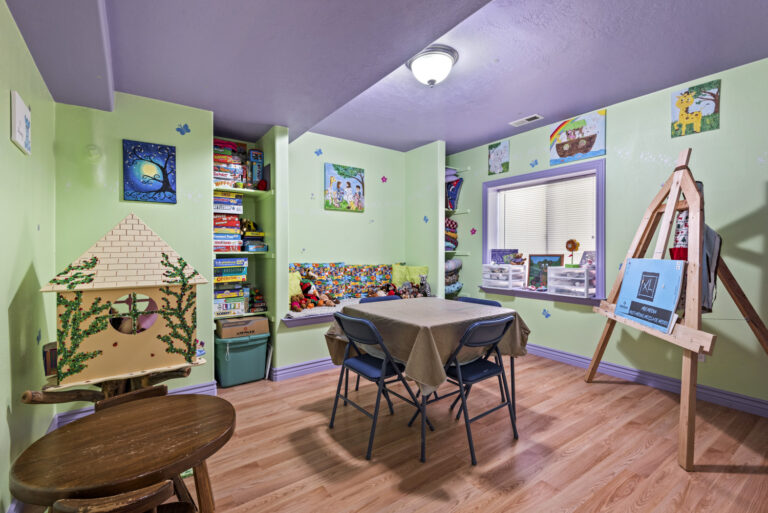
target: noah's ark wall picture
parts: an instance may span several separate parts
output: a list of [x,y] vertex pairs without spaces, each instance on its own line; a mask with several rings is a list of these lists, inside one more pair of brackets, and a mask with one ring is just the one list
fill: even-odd
[[605,155],[606,151],[605,139],[606,121],[606,110],[602,109],[564,120],[564,121],[551,125],[550,138],[550,165],[557,165],[572,162],[578,160]]

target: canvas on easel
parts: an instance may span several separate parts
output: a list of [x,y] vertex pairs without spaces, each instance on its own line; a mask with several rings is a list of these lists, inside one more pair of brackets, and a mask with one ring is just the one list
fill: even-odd
[[[593,380],[616,323],[619,322],[683,348],[682,363],[678,459],[679,465],[689,471],[693,470],[697,371],[699,354],[712,354],[716,335],[701,331],[702,295],[702,254],[704,230],[703,200],[688,166],[692,149],[681,151],[674,172],[664,184],[647,209],[628,251],[612,289],[605,300],[593,310],[608,318],[585,377],[587,383]],[[688,211],[688,244],[684,311],[680,322],[675,323],[667,333],[617,314],[617,302],[625,282],[625,273],[630,260],[644,258],[658,229],[659,232],[652,259],[661,260],[664,256],[677,212]],[[763,348],[768,354],[768,329],[758,315],[720,255],[717,264],[717,275],[734,301]]]

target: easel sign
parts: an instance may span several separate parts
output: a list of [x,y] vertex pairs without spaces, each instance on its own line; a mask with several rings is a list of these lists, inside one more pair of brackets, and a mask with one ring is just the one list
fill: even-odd
[[[593,310],[608,318],[585,378],[586,382],[592,382],[616,323],[621,323],[683,348],[682,363],[678,459],[679,465],[688,471],[694,470],[693,459],[694,452],[697,367],[699,354],[712,354],[716,335],[701,331],[701,303],[702,279],[701,268],[704,224],[703,219],[703,200],[688,166],[691,153],[690,148],[681,152],[674,171],[653,200],[645,213],[614,284],[606,300]],[[656,260],[663,259],[677,212],[688,210],[689,238],[686,271],[685,307],[681,322],[675,323],[669,334],[616,314],[616,305],[624,281],[625,271],[630,260],[644,258],[657,229],[659,233],[652,258]],[[764,349],[768,354],[768,329],[759,317],[720,255],[717,265],[717,274]]]

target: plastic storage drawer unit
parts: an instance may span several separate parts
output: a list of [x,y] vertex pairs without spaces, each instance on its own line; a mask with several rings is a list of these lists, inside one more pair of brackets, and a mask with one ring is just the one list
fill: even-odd
[[233,338],[215,338],[215,377],[221,387],[228,387],[265,378],[267,346],[269,339],[269,334],[263,334]]

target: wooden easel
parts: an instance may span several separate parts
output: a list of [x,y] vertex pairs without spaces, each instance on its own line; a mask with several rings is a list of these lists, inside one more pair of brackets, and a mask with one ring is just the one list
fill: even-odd
[[[678,457],[678,464],[688,471],[694,470],[693,461],[695,427],[697,367],[699,353],[711,354],[717,336],[701,331],[701,266],[704,224],[703,219],[703,201],[688,165],[691,152],[690,148],[681,152],[674,171],[653,200],[645,213],[614,284],[606,300],[593,310],[608,318],[584,380],[592,382],[616,323],[620,322],[683,348],[682,364]],[[644,258],[656,231],[660,228],[653,259],[663,259],[677,211],[689,211],[689,235],[685,308],[681,323],[676,324],[670,334],[653,329],[615,314],[615,307],[621,287],[627,260],[631,258]],[[717,274],[764,349],[768,354],[768,330],[747,298],[721,256],[717,263]],[[681,191],[685,199],[680,200]]]

